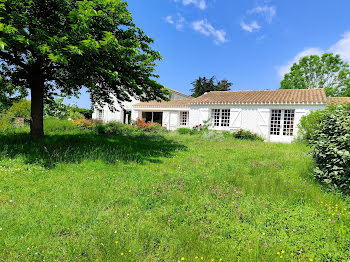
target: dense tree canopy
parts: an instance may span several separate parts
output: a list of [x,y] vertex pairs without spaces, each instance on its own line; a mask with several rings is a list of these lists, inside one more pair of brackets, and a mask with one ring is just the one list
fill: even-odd
[[[90,92],[93,104],[112,103],[114,95],[119,101],[129,100],[133,96],[143,101],[165,99],[166,91],[153,79],[159,76],[154,74],[155,61],[161,59],[159,52],[152,50],[150,46],[153,40],[134,24],[130,13],[127,9],[127,3],[121,0],[86,0],[82,1],[72,0],[0,0],[0,77],[7,82],[11,81],[16,88],[30,90],[31,98],[31,133],[36,136],[43,136],[43,106],[56,95],[77,95],[84,85]],[[5,86],[1,86],[0,96],[5,91]]]
[[190,90],[192,93],[192,97],[197,97],[202,95],[207,92],[214,91],[228,91],[232,85],[232,83],[231,83],[226,80],[225,79],[220,81],[216,82],[215,76],[212,77],[208,79],[205,77],[199,77],[198,79],[191,83],[192,84],[194,88]]
[[301,89],[324,88],[326,92],[327,96],[350,96],[350,74],[349,65],[341,59],[339,55],[334,55],[330,53],[326,53],[321,56],[315,55],[306,56],[300,59],[298,63],[294,63],[289,73],[287,73],[281,83],[281,89]]

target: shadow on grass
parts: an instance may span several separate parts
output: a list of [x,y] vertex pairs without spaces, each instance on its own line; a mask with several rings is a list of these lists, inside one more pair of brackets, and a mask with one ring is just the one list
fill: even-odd
[[6,157],[13,158],[20,157],[24,158],[25,162],[31,164],[38,164],[48,168],[53,168],[58,163],[79,163],[85,160],[101,160],[106,163],[113,164],[119,161],[124,162],[133,162],[142,163],[146,161],[153,162],[161,162],[158,157],[171,157],[177,151],[182,151],[187,150],[185,146],[159,135],[157,136],[134,136],[130,137],[122,136],[104,136],[88,133],[81,134],[48,135],[43,139],[37,139],[33,138],[28,134],[7,134],[9,135],[0,134],[0,158]]

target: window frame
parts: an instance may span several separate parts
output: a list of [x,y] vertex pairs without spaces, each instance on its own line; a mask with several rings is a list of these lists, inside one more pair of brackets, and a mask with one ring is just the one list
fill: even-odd
[[[180,126],[188,126],[189,124],[189,111],[180,111]],[[186,115],[185,117],[184,119],[184,115]],[[185,122],[184,120],[185,118]]]
[[223,108],[212,108],[211,111],[212,127],[217,128],[223,128],[230,127],[231,115],[231,109]]
[[[295,109],[271,109],[270,122],[269,128],[269,135],[272,136],[288,137],[292,137],[294,136],[295,128]],[[279,119],[275,119],[276,115],[274,111],[279,111]]]

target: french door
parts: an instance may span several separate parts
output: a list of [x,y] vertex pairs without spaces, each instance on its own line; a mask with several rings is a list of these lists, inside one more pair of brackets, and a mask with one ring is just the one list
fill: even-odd
[[270,132],[270,141],[277,142],[291,142],[293,138],[294,134],[294,126],[295,110],[289,110],[275,109],[271,111]]

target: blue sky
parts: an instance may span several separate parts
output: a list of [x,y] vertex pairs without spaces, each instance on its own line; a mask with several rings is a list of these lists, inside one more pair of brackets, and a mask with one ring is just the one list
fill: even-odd
[[[211,77],[215,75],[219,81],[224,78],[234,83],[231,90],[244,90],[277,89],[283,76],[288,70],[293,62],[298,60],[302,55],[317,54],[328,52],[339,53],[345,61],[350,62],[350,21],[349,16],[350,0],[336,0],[332,1],[322,0],[272,0],[268,1],[248,0],[129,0],[129,10],[132,14],[136,25],[140,27],[151,37],[155,40],[153,48],[161,52],[163,60],[159,62],[156,71],[160,76],[158,80],[161,84],[186,94],[190,94],[191,82],[201,76]],[[90,107],[89,96],[83,93],[77,101],[77,105],[83,107]]]

